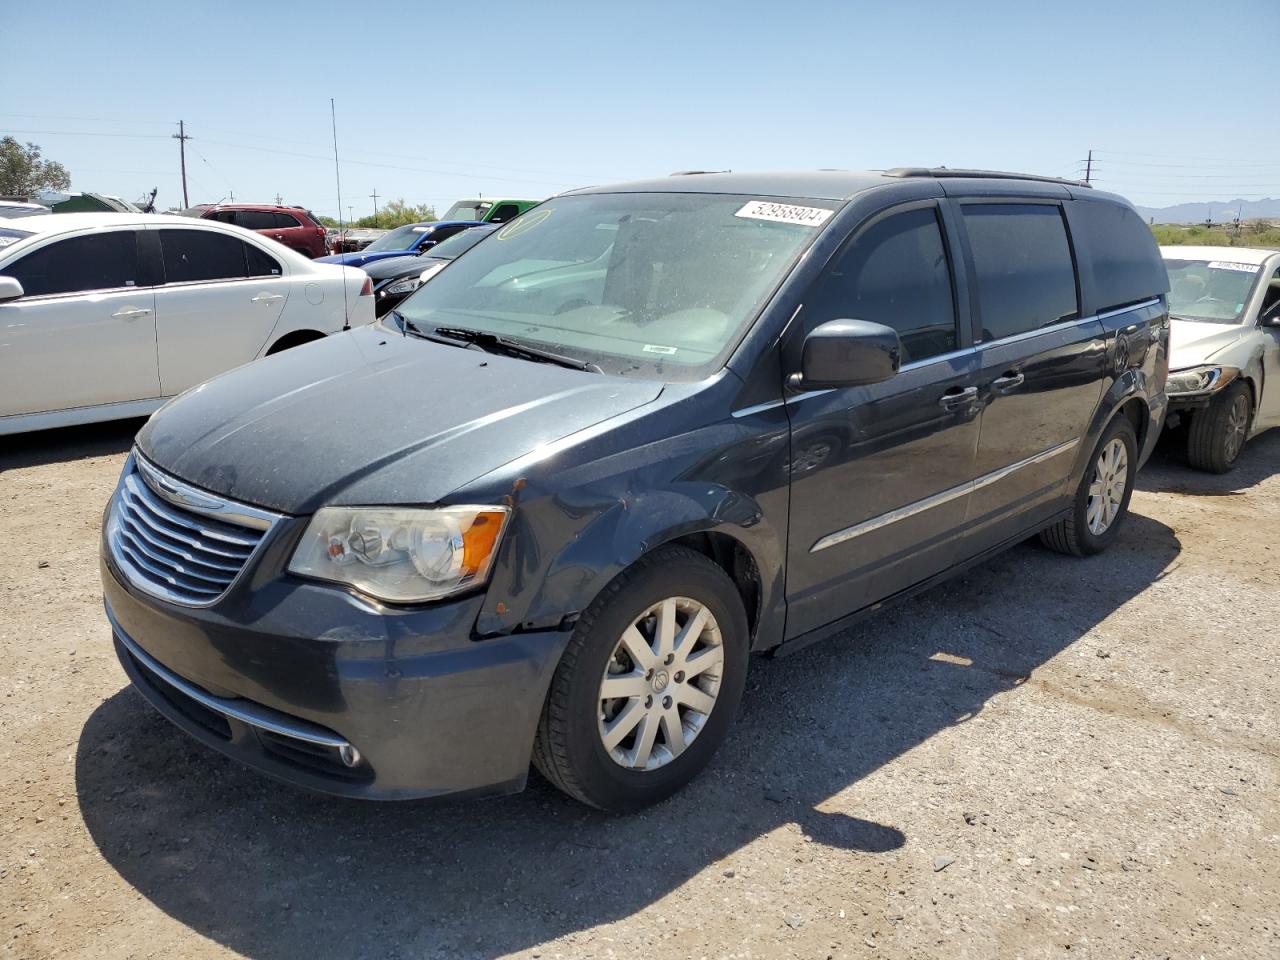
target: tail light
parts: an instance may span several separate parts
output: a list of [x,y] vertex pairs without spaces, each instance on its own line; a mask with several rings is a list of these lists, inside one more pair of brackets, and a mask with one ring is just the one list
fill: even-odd
[[326,229],[322,226],[316,226],[316,236],[321,238],[325,238],[327,236]]
[[373,296],[373,286],[371,278],[366,277],[360,291],[360,296]]

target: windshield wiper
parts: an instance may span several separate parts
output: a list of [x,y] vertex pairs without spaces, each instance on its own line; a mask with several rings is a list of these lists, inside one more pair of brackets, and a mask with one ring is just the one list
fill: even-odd
[[539,362],[548,362],[573,369],[596,373],[604,373],[597,364],[558,354],[529,344],[496,334],[464,328],[450,327],[438,327],[433,330],[434,337],[406,321],[415,332],[430,339],[440,338],[473,345],[487,351]]

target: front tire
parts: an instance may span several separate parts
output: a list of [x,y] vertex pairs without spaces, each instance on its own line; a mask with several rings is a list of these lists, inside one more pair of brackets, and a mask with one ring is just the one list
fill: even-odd
[[1197,469],[1218,474],[1225,473],[1232,469],[1248,437],[1252,416],[1252,396],[1247,383],[1237,381],[1229,386],[1213,399],[1208,407],[1194,413],[1189,427],[1187,453],[1190,464]]
[[534,766],[556,787],[581,802],[611,812],[632,812],[668,797],[704,768],[731,726],[745,683],[749,637],[746,615],[736,587],[722,569],[705,556],[683,547],[664,547],[643,558],[609,584],[579,620],[552,681],[532,750]]
[[1116,536],[1127,514],[1137,468],[1138,455],[1136,434],[1128,418],[1121,414],[1112,421],[1095,448],[1088,466],[1073,498],[1071,515],[1040,533],[1042,543],[1055,551],[1079,557],[1097,554],[1106,548]]

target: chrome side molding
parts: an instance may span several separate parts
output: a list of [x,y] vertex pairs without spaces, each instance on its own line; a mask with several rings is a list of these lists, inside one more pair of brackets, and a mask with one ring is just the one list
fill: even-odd
[[1019,470],[1041,463],[1067,452],[1079,445],[1079,438],[1074,438],[1051,447],[1037,454],[942,491],[929,497],[824,536],[810,548],[810,553],[815,553],[908,518],[951,501],[1006,478]]

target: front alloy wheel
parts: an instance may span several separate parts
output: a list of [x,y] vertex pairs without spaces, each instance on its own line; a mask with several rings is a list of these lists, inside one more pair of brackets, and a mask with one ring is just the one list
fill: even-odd
[[1188,435],[1188,459],[1193,467],[1213,473],[1225,473],[1233,467],[1248,437],[1252,416],[1252,394],[1247,384],[1237,380],[1215,397],[1207,408],[1196,411],[1192,417]]
[[725,571],[707,556],[682,546],[666,546],[646,555],[606,586],[579,619],[550,684],[534,743],[533,764],[555,786],[584,803],[613,812],[633,811],[666,798],[690,780],[707,764],[732,723],[745,683],[750,628],[738,589]]
[[717,620],[706,605],[685,597],[672,597],[650,607],[625,629],[607,665],[600,687],[599,735],[604,746],[616,763],[633,770],[655,770],[681,755],[702,731],[716,704],[724,659],[723,642]]

